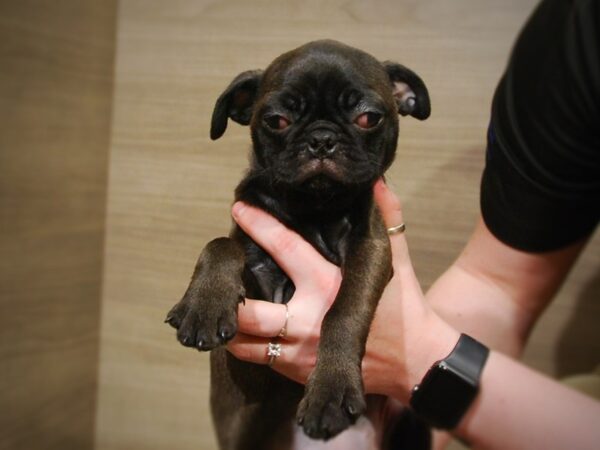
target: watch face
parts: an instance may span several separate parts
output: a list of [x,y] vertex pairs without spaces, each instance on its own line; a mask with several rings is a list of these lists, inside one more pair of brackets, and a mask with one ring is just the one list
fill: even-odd
[[419,409],[426,408],[429,416],[434,412],[437,417],[429,417],[435,425],[435,420],[440,420],[444,421],[449,417],[455,416],[457,412],[463,413],[470,404],[477,392],[477,388],[472,383],[465,379],[458,373],[454,371],[442,361],[438,365],[431,369],[419,387],[418,401]]

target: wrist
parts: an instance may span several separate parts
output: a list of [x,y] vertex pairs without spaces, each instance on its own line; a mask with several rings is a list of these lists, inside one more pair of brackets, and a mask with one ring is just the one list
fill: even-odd
[[489,356],[489,348],[466,334],[461,334],[455,346],[450,354],[434,363],[419,384],[414,387],[410,399],[410,405],[414,412],[435,428],[444,429],[455,429],[471,406],[478,394],[482,372]]
[[419,384],[427,372],[435,362],[447,357],[452,351],[460,337],[460,333],[444,321],[436,314],[432,311],[429,311],[428,316],[422,327],[422,332],[415,344],[408,350],[410,356],[407,360],[406,376],[404,380],[400,380],[399,393],[398,398],[406,404],[407,404],[410,398],[412,389],[415,385]]

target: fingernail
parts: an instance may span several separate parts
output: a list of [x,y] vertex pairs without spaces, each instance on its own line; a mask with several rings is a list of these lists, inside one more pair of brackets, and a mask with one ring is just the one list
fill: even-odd
[[386,185],[385,181],[381,178],[377,180],[374,186],[374,189],[380,191],[386,189]]
[[240,217],[246,209],[246,205],[242,202],[237,201],[239,202],[234,203],[233,207],[232,208],[232,215],[236,218]]

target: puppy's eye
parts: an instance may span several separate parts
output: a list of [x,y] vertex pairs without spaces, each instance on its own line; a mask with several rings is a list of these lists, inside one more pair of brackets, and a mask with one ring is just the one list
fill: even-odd
[[291,111],[296,112],[300,110],[301,108],[301,102],[298,100],[292,97],[286,97],[288,98],[284,98],[282,102],[285,107]]
[[290,121],[286,117],[279,115],[269,115],[265,116],[263,120],[268,127],[274,130],[282,130],[286,128],[290,125]]
[[380,123],[383,117],[382,114],[377,113],[373,112],[367,112],[358,116],[355,120],[355,124],[361,128],[365,129],[369,129],[374,127]]
[[361,98],[361,94],[358,92],[354,90],[350,90],[343,93],[341,99],[342,105],[346,108],[351,109],[357,106],[357,105]]

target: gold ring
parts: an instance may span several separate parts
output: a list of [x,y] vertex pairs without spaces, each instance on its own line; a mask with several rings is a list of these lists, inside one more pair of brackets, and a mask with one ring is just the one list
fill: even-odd
[[286,304],[284,304],[285,308],[285,321],[283,326],[280,331],[278,335],[278,337],[285,337],[287,333],[287,329],[289,316],[289,312],[288,305]]
[[406,230],[406,226],[405,223],[402,223],[398,225],[393,227],[388,228],[387,231],[388,235],[400,234],[404,232]]

